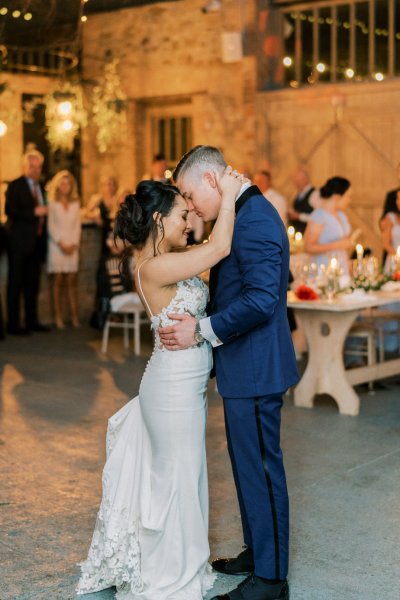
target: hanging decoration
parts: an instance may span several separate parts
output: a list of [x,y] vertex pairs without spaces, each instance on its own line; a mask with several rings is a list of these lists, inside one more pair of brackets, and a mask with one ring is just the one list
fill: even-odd
[[18,106],[19,100],[19,95],[14,91],[10,87],[6,81],[0,82],[0,137],[4,137],[10,129],[12,129],[16,124],[19,118],[19,112],[16,107]]
[[101,82],[93,89],[92,100],[92,105],[93,121],[97,129],[96,138],[97,147],[101,153],[105,152],[122,137],[127,120],[127,97],[122,90],[119,76],[117,70],[118,60],[114,59],[106,63],[104,70],[104,76]]
[[87,114],[83,104],[82,87],[78,84],[65,81],[62,85],[42,99],[41,103],[45,104],[45,116],[47,131],[46,136],[53,151],[59,149],[71,152],[74,144],[74,139],[78,136],[79,130],[87,125]]

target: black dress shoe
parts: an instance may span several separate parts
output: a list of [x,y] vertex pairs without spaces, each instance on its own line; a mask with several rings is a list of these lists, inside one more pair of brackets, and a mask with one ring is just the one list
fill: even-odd
[[36,332],[40,332],[44,333],[46,332],[50,332],[51,328],[40,323],[37,323],[30,327],[30,330]]
[[29,336],[31,332],[30,331],[29,329],[20,327],[12,328],[8,327],[7,330],[7,334],[11,335],[22,336]]
[[231,575],[246,575],[252,573],[254,570],[253,550],[247,547],[235,558],[218,558],[211,563],[214,570],[221,573]]
[[289,600],[289,586],[287,580],[276,584],[272,584],[261,578],[253,574],[248,577],[233,590],[223,595],[216,596],[211,600]]

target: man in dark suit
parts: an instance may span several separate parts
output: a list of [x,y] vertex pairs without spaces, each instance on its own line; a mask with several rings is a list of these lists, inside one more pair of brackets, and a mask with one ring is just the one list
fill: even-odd
[[[8,279],[7,298],[8,318],[7,333],[15,335],[26,335],[33,331],[47,331],[48,328],[40,324],[37,317],[37,302],[39,287],[41,263],[44,259],[47,245],[46,218],[48,209],[45,202],[44,190],[40,183],[43,160],[43,155],[36,150],[31,150],[23,156],[23,175],[9,184],[6,194],[5,212],[8,218],[7,224],[8,238]],[[20,314],[20,298],[23,293],[25,312],[25,328],[21,327]]]
[[[223,398],[227,440],[240,508],[246,550],[237,557],[217,559],[211,564],[215,570],[229,575],[248,574],[248,578],[230,593],[216,597],[221,600],[289,600],[289,588],[287,580],[288,562],[288,498],[282,452],[280,448],[280,425],[282,398],[287,389],[297,383],[298,377],[295,355],[287,318],[287,292],[289,272],[289,244],[285,228],[275,208],[264,197],[256,186],[244,183],[236,201],[236,217],[231,254],[211,270],[209,316],[199,321],[188,315],[169,315],[178,321],[177,325],[158,329],[166,349],[179,350],[206,339],[214,346],[214,358],[218,389]],[[215,147],[197,146],[182,158],[175,171],[174,178],[189,207],[206,221],[215,220],[222,201],[217,179],[226,166],[223,156]]]
[[[385,201],[383,212],[381,219],[389,212],[397,212],[398,208],[397,207],[397,195],[400,191],[399,187],[395,189],[388,192],[386,196]],[[397,166],[397,175],[400,182],[400,161]]]

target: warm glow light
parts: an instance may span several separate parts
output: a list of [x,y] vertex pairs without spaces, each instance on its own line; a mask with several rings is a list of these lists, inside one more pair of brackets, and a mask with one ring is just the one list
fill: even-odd
[[31,12],[30,14],[29,12],[24,15],[24,19],[27,21],[31,20],[33,16]]
[[396,257],[399,258],[400,258],[400,246],[397,246],[396,253]]
[[293,226],[289,226],[287,231],[289,238],[293,238],[295,233],[295,228]]
[[15,18],[19,18],[21,15],[21,11],[17,10],[14,10],[12,14],[13,17]]
[[295,235],[295,240],[296,242],[300,242],[302,240],[302,236],[303,237],[301,232],[296,232]]
[[8,9],[7,7],[3,7],[1,8],[0,9],[0,15],[6,15],[8,13]]
[[72,110],[72,105],[70,101],[64,101],[58,104],[58,111],[60,115],[64,116],[68,116],[71,112]]
[[87,16],[83,15],[81,18],[81,20],[82,22],[86,22],[87,20]]
[[167,179],[171,179],[172,177],[172,171],[168,169],[164,172],[164,177]]
[[376,73],[375,73],[374,77],[376,80],[377,81],[383,81],[384,79],[384,75],[382,73],[378,72]]
[[364,249],[362,245],[361,244],[357,244],[356,247],[356,251],[357,257],[358,259],[362,259],[364,255]]
[[355,73],[353,69],[351,68],[347,68],[345,71],[345,73],[346,77],[350,79],[354,77]]
[[8,128],[6,124],[1,120],[0,121],[0,137],[3,137],[7,132]]
[[62,127],[64,130],[65,131],[71,131],[73,127],[73,124],[71,120],[68,119],[64,121],[63,120]]
[[283,63],[285,67],[289,67],[292,66],[293,62],[292,58],[288,56],[285,56],[283,59]]
[[318,63],[316,66],[316,70],[320,73],[324,73],[326,69],[326,67],[324,63]]

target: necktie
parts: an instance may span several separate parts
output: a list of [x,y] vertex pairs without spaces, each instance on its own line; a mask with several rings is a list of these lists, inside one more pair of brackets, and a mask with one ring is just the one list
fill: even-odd
[[[34,182],[33,185],[33,192],[32,194],[34,199],[35,207],[40,206],[39,186],[38,182]],[[39,236],[43,233],[44,223],[44,217],[38,217],[37,230],[37,235]]]

